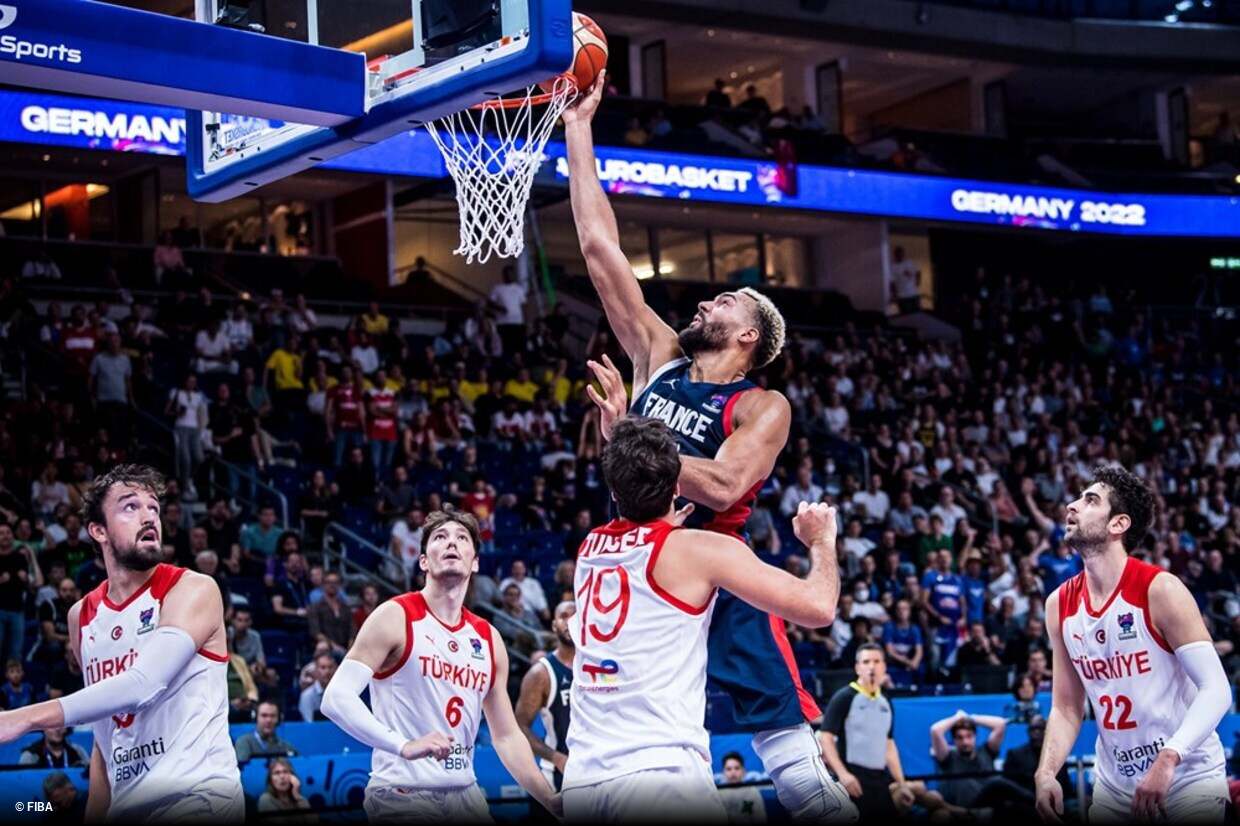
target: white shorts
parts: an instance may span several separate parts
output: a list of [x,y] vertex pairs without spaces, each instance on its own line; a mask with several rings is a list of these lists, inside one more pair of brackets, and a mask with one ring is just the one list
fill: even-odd
[[110,807],[105,817],[105,822],[132,823],[224,823],[243,824],[245,820],[245,798],[241,785],[237,781],[235,788],[228,784],[195,787],[168,798],[138,807]]
[[[1192,782],[1173,785],[1166,799],[1167,822],[1193,824],[1222,823],[1226,806],[1229,800],[1227,778],[1221,773],[1216,776],[1205,777]],[[1130,809],[1132,802],[1132,794],[1119,794],[1101,782],[1095,782],[1089,813],[1090,824],[1131,823]]]
[[729,818],[717,791],[710,766],[697,751],[685,749],[683,762],[677,766],[637,771],[591,785],[574,787],[563,792],[565,820],[570,823],[588,823],[611,824],[663,822],[683,824],[709,823],[726,824]]
[[485,797],[477,784],[455,789],[432,790],[385,787],[367,787],[363,807],[370,823],[383,822],[440,822],[471,824],[476,823],[493,824]]

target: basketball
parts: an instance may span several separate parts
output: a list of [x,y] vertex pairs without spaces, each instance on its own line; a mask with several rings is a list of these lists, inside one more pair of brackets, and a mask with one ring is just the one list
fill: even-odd
[[[607,39],[600,27],[588,16],[574,12],[574,60],[566,74],[573,78],[578,89],[584,92],[588,90],[606,65],[608,54]],[[544,91],[550,92],[554,85],[554,78],[539,85]]]

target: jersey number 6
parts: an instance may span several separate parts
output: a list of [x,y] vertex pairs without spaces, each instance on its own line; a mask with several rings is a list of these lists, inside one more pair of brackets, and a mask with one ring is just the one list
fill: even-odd
[[[581,622],[581,645],[587,645],[587,632],[600,642],[609,642],[618,635],[626,620],[629,609],[631,596],[628,572],[621,566],[596,570],[591,569],[584,583],[577,593],[579,604],[583,606]],[[603,603],[602,593],[609,578],[614,575],[618,581],[616,596],[609,602]],[[616,615],[609,630],[603,631],[597,623],[589,621],[592,609],[598,615],[607,616]]]
[[462,721],[462,709],[464,702],[463,697],[455,696],[448,700],[445,712],[446,719],[452,729],[459,726]]

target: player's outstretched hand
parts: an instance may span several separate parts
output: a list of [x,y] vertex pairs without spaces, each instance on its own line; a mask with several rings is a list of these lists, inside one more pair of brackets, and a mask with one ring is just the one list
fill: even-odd
[[1167,821],[1166,797],[1174,778],[1174,771],[1179,760],[1173,751],[1165,750],[1160,752],[1135,791],[1130,810],[1131,819],[1140,822]]
[[606,69],[600,72],[593,85],[587,90],[582,90],[575,99],[565,110],[562,116],[563,120],[566,125],[577,122],[589,123],[598,109],[606,85]]
[[407,760],[415,760],[428,756],[432,756],[437,760],[443,761],[449,756],[454,738],[438,732],[433,732],[415,740],[406,742],[402,748],[401,757]]
[[836,509],[824,503],[814,503],[802,502],[793,520],[794,534],[807,548],[816,545],[825,545],[834,552],[837,534]]
[[1061,817],[1064,811],[1063,790],[1055,776],[1047,777],[1035,775],[1035,807],[1044,822],[1057,824],[1062,822]]
[[696,507],[694,503],[690,502],[683,507],[675,511],[670,523],[677,527],[683,526],[690,515],[692,514]]
[[587,365],[602,388],[602,395],[589,383],[586,388],[589,396],[601,411],[600,431],[604,439],[609,439],[612,425],[617,421],[625,417],[627,410],[627,393],[621,373],[608,356],[603,354],[603,364],[589,359]]

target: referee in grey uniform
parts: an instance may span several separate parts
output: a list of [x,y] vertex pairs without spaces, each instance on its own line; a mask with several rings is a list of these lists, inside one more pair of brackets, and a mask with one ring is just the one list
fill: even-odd
[[[836,692],[829,701],[819,737],[825,760],[858,807],[862,822],[878,822],[879,818],[897,820],[901,815],[892,794],[898,795],[905,810],[914,800],[914,791],[905,780],[893,738],[894,716],[892,705],[880,690],[886,674],[885,656],[880,646],[868,642],[858,647],[855,666],[858,680]],[[893,780],[899,785],[894,791],[891,786]]]

